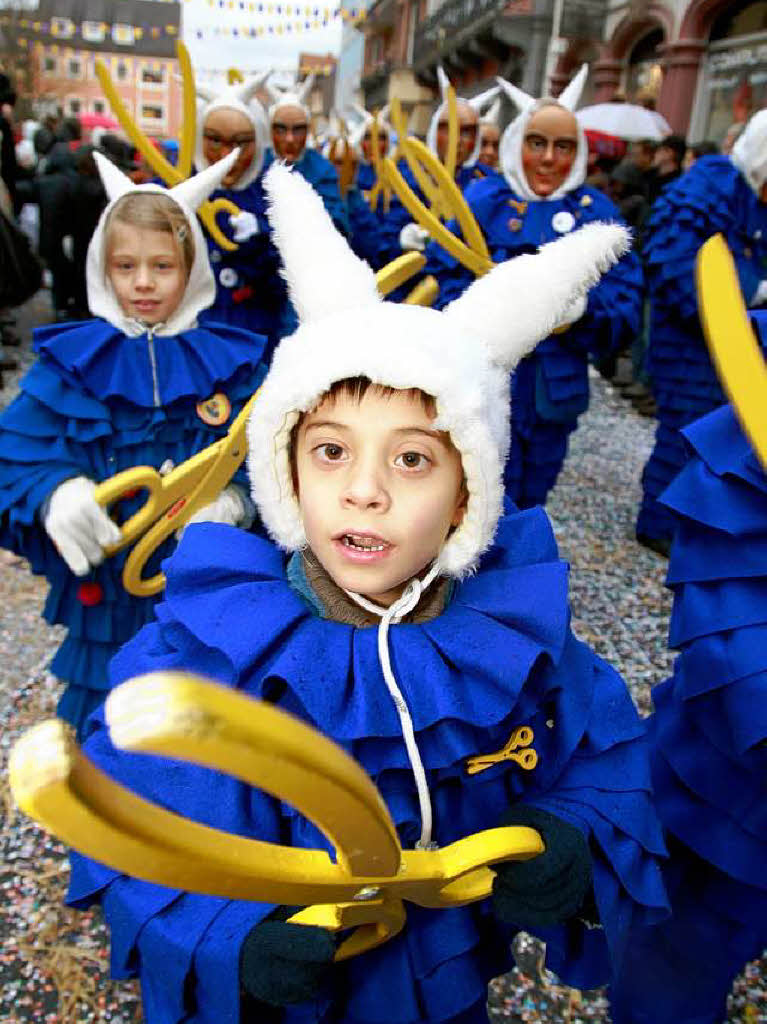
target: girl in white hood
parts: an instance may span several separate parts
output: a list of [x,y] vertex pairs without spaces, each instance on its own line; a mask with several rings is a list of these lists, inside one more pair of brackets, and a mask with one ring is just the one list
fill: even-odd
[[[94,501],[95,484],[133,466],[148,465],[166,471],[222,437],[263,376],[263,338],[221,325],[207,329],[197,326],[198,314],[213,302],[215,290],[204,240],[194,210],[232,165],[238,155],[167,192],[155,184],[136,187],[105,158],[95,154],[110,201],[92,238],[87,259],[88,299],[95,319],[38,329],[35,341],[39,359],[21,383],[21,392],[0,419],[0,543],[29,559],[34,572],[47,576],[51,588],[44,614],[47,621],[67,627],[68,633],[53,662],[52,671],[66,686],[57,712],[81,733],[89,713],[102,702],[108,689],[107,665],[115,651],[153,617],[154,599],[130,596],[120,582],[126,551],[105,560],[105,549],[119,539],[119,524],[139,508],[145,495],[120,500],[111,517]],[[252,506],[244,489],[233,483],[198,518],[241,524],[252,520]],[[168,540],[149,563],[150,574],[175,545]]]

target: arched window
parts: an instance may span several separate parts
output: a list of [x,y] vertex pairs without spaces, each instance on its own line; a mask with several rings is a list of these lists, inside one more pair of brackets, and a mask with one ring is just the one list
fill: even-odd
[[660,51],[665,39],[664,30],[659,27],[651,30],[637,41],[629,56],[625,87],[626,97],[630,102],[657,101],[660,93],[663,75]]

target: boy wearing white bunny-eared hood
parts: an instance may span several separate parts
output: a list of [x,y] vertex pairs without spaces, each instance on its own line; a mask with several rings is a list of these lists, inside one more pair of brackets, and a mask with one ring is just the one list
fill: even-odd
[[[658,919],[666,910],[657,859],[664,851],[651,804],[642,728],[623,681],[570,632],[566,565],[559,560],[549,522],[542,510],[504,512],[502,475],[509,444],[508,373],[625,249],[628,237],[621,227],[599,225],[491,272],[445,312],[381,302],[373,274],[334,230],[319,199],[299,176],[275,165],[267,179],[271,222],[301,326],[280,344],[248,425],[248,464],[253,498],[273,542],[226,527],[192,526],[167,566],[167,590],[157,620],[112,662],[113,683],[156,668],[188,668],[291,711],[334,739],[359,761],[380,789],[405,848],[433,848],[500,823],[533,825],[547,849],[534,860],[498,865],[493,899],[441,912],[410,906],[404,931],[383,946],[341,964],[332,963],[336,938],[323,929],[289,924],[290,908],[222,900],[164,889],[116,873],[80,857],[74,858],[70,900],[80,906],[100,898],[112,929],[114,973],[141,976],[148,1024],[276,1020],[474,1024],[486,1020],[487,981],[510,968],[509,942],[523,926],[548,940],[550,965],[579,988],[604,982],[622,955],[627,923]],[[319,830],[289,807],[230,778],[182,763],[159,772],[153,759],[116,751],[101,719],[84,749],[110,775],[167,807],[230,832],[306,847],[329,849]],[[501,759],[470,772],[470,758],[501,750],[520,725],[532,730],[534,759]]]

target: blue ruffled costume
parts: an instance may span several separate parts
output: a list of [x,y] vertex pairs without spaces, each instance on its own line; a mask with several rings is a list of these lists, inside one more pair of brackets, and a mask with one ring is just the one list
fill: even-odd
[[[600,358],[615,352],[632,339],[640,328],[643,279],[638,257],[630,251],[588,293],[588,307],[583,317],[562,333],[549,335],[517,368],[512,379],[511,427],[512,431],[511,453],[505,469],[506,494],[521,508],[544,504],[566,458],[569,434],[576,428],[578,416],[588,408],[588,356]],[[578,187],[559,200],[528,202],[518,199],[501,176],[491,171],[489,176],[468,186],[464,196],[483,232],[493,261],[498,263],[519,255],[534,252],[543,244],[562,236],[554,227],[555,218],[570,231],[593,221],[622,222],[617,210],[605,196],[590,187]],[[441,309],[463,292],[473,279],[473,275],[441,247],[434,243],[428,245],[426,271],[437,278],[440,288],[436,307]],[[450,229],[460,236],[458,225],[451,222]]]
[[[440,846],[497,823],[508,803],[523,800],[553,813],[585,831],[591,842],[595,898],[604,928],[589,930],[577,921],[548,932],[550,965],[576,986],[605,982],[610,964],[621,963],[628,927],[660,919],[667,907],[657,859],[664,849],[650,798],[643,728],[621,678],[570,633],[566,565],[559,558],[545,513],[534,509],[502,519],[496,547],[485,556],[479,573],[456,586],[445,612],[426,624],[393,626],[389,635],[392,664],[411,713],[432,796],[436,839]],[[265,540],[232,528],[203,524],[191,527],[167,565],[167,589],[156,619],[116,656],[112,668],[112,684],[149,670],[185,667],[274,703],[320,728],[362,763],[384,796],[404,847],[412,847],[421,832],[418,800],[398,717],[380,671],[376,628],[356,628],[319,617],[287,580],[283,554]],[[100,898],[112,930],[112,972],[118,977],[141,976],[147,1024],[237,1024],[239,1012],[238,952],[248,931],[274,908],[184,893],[128,878],[75,854],[68,900],[82,907]],[[406,930],[380,948],[336,967],[330,986],[316,1003],[285,1009],[279,1020],[355,1023],[485,1022],[486,983],[509,967],[510,928],[499,925],[487,901],[441,912],[409,907]],[[234,780],[200,768],[114,751],[100,711],[85,751],[100,766],[133,789],[199,821],[237,833],[307,847],[328,847],[317,830],[289,807]],[[501,748],[514,727],[523,723],[532,727],[540,762],[530,773],[509,761],[469,777],[464,759]]]
[[684,464],[687,453],[679,430],[726,401],[711,361],[698,315],[695,263],[698,250],[706,239],[721,231],[734,258],[746,304],[751,300],[760,281],[767,275],[767,205],[760,202],[745,179],[728,157],[710,156],[697,160],[691,170],[662,192],[653,207],[643,244],[651,309],[647,367],[658,408],[658,425],[654,448],[642,475],[643,497],[636,528],[639,535],[670,540],[674,525],[673,517],[656,499]]
[[615,1024],[718,1024],[726,1017],[726,999],[735,975],[767,946],[767,561],[767,478],[728,405],[694,423],[683,431],[694,456],[660,499],[678,521],[667,580],[675,595],[668,642],[679,651],[672,677],[653,690],[655,709],[650,724],[653,781],[660,818],[673,839],[667,874],[673,916],[657,928],[647,929],[632,940],[612,1002]]
[[[279,340],[293,329],[293,314],[289,302],[285,283],[279,272],[281,264],[279,254],[271,240],[271,230],[266,212],[267,206],[262,174],[243,190],[217,189],[211,195],[211,200],[226,198],[244,211],[256,215],[259,231],[232,251],[222,249],[206,231],[209,258],[216,284],[216,297],[213,305],[200,314],[200,322],[212,324],[224,323],[265,336],[268,343],[263,357],[269,363],[272,352]],[[233,231],[229,225],[229,214],[218,214],[217,223],[225,237],[232,239]]]
[[[148,464],[158,469],[168,458],[177,464],[224,436],[233,418],[263,378],[266,368],[259,362],[265,339],[218,324],[215,331],[197,327],[174,336],[154,338],[161,405],[155,406],[147,336],[127,337],[106,321],[98,320],[39,329],[35,337],[39,359],[22,381],[20,393],[0,418],[0,544],[28,558],[33,572],[46,576],[51,586],[43,615],[50,624],[63,624],[69,630],[51,665],[53,673],[68,684],[57,712],[80,731],[89,712],[102,701],[109,687],[108,665],[115,652],[153,618],[156,599],[134,597],[123,590],[121,574],[127,550],[105,561],[85,579],[74,576],[56,551],[39,519],[40,508],[56,487],[70,477],[84,475],[98,483],[127,468]],[[233,414],[218,427],[205,424],[196,406],[216,393],[227,395]],[[144,502],[142,493],[114,507],[122,522]],[[175,545],[170,539],[149,563],[145,574],[153,574]]]

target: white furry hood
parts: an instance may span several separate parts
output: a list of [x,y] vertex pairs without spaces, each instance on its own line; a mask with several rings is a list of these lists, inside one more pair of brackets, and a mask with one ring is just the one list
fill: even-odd
[[267,71],[242,83],[229,86],[217,94],[204,87],[197,86],[198,100],[196,148],[195,153],[195,166],[199,169],[205,169],[211,166],[203,152],[203,135],[206,120],[209,114],[218,109],[232,109],[244,115],[250,122],[254,130],[256,142],[253,161],[250,166],[237,182],[230,186],[233,191],[243,190],[257,178],[263,167],[268,140],[268,130],[266,112],[255,94],[264,83],[271,72]]
[[506,94],[520,109],[518,116],[507,126],[500,140],[499,155],[500,168],[511,189],[518,197],[531,201],[552,201],[560,198],[582,185],[586,177],[588,160],[588,144],[584,130],[578,122],[577,129],[578,142],[576,155],[570,173],[560,188],[547,197],[538,196],[529,186],[522,164],[522,146],[527,127],[532,116],[545,106],[558,105],[572,113],[577,107],[588,72],[588,66],[584,64],[575,77],[568,85],[558,99],[545,97],[537,100],[517,87],[501,78],[496,79]]
[[290,434],[301,413],[312,409],[334,382],[357,375],[396,389],[418,388],[436,399],[436,428],[447,430],[461,455],[469,498],[465,518],[443,547],[438,559],[441,572],[458,577],[471,572],[493,539],[503,502],[503,469],[509,446],[509,372],[557,325],[574,299],[582,294],[629,248],[628,232],[618,225],[589,225],[543,248],[542,252],[499,265],[475,283],[444,311],[381,302],[371,269],[354,255],[333,225],[315,191],[299,175],[276,163],[265,177],[274,240],[282,256],[290,292],[301,326],[279,344],[248,425],[248,465],[253,498],[273,539],[286,550],[298,550],[307,543],[293,487],[289,455]]
[[761,110],[750,118],[745,129],[738,138],[732,150],[731,159],[733,163],[743,175],[754,192],[758,195],[767,178],[767,110]]
[[157,193],[170,197],[183,212],[194,241],[195,256],[185,291],[180,303],[167,322],[156,326],[156,335],[174,335],[196,326],[198,313],[210,306],[215,298],[215,284],[208,257],[207,246],[195,210],[218,184],[237,157],[239,151],[235,150],[232,154],[205,171],[169,190],[155,184],[136,185],[103,155],[95,151],[94,155],[109,201],[100,218],[89,245],[86,260],[86,279],[89,309],[93,315],[105,319],[129,337],[138,337],[147,330],[144,324],[124,314],[106,274],[104,234],[106,223],[115,204],[126,193]]
[[311,113],[307,103],[307,99],[315,80],[315,75],[311,74],[302,82],[288,89],[281,89],[269,80],[265,84],[271,100],[268,113],[268,121],[270,128],[278,111],[283,108],[294,107],[301,109],[305,114],[307,121],[311,121]]

